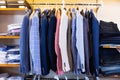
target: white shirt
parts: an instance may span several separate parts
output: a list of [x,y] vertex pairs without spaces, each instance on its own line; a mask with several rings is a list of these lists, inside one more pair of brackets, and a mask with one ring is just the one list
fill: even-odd
[[68,21],[68,16],[66,15],[66,11],[64,10],[62,10],[61,21],[60,25],[59,38],[59,44],[61,53],[62,61],[62,67],[64,72],[70,71],[70,67],[68,59],[67,48],[67,35]]
[[79,10],[77,10],[76,13],[76,45],[78,53],[78,54],[80,58],[76,60],[80,60],[80,64],[81,66],[80,65],[82,72],[85,72],[85,57],[84,53],[85,55],[84,50],[84,41],[83,28],[83,16],[81,15]]

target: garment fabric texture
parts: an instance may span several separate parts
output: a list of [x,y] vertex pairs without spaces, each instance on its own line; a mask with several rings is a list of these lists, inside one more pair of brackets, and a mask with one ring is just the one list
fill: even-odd
[[71,35],[71,47],[73,59],[73,63],[74,67],[73,70],[74,74],[80,74],[81,72],[81,71],[77,69],[77,57],[78,53],[77,55],[76,41],[76,12],[74,8],[72,10],[72,23],[71,30],[72,28]]
[[39,25],[39,14],[38,16],[39,12],[37,10],[32,18],[32,23],[30,29],[30,35],[29,39],[30,47],[30,53],[32,58],[33,66],[33,73],[37,75],[40,75],[41,73],[41,60],[40,55],[41,57],[40,52],[40,38]]
[[[85,72],[85,55],[84,55],[86,53],[84,52],[84,32],[83,32],[83,16],[80,14],[80,11],[78,9],[76,13],[76,47],[78,52],[78,56],[79,58],[77,58],[78,59],[78,61],[80,60],[80,67],[78,66],[78,68],[80,68],[81,69],[81,72]],[[80,59],[79,59],[80,58]]]
[[120,34],[119,30],[117,26],[118,25],[113,22],[106,22],[101,20],[100,23],[100,44],[120,44],[119,39],[120,41]]
[[59,44],[61,52],[62,62],[62,67],[64,72],[70,71],[70,67],[68,58],[67,45],[67,36],[68,22],[68,16],[65,14],[67,13],[65,9],[62,10],[61,20],[59,34]]
[[112,36],[108,38],[101,39],[100,44],[120,44],[120,36],[112,37]]
[[45,11],[44,12],[41,17],[41,24],[40,33],[41,31],[40,36],[40,46],[41,60],[42,63],[41,64],[42,75],[46,75],[49,74],[50,67],[49,64],[48,49],[47,43],[48,45],[47,40],[47,35],[48,37],[47,33],[48,35],[47,31],[48,32],[47,28],[48,30],[48,21],[47,14],[48,16],[48,11],[47,10]]
[[99,76],[99,24],[92,10],[91,12],[90,12],[92,19],[92,38],[93,52],[93,61],[94,65],[93,63],[94,71],[93,69],[95,76]]
[[[24,49],[24,53],[27,51],[28,54],[22,54],[23,58],[21,59],[25,58],[23,63],[19,65],[21,65],[26,62],[25,59],[29,60],[28,61],[28,62],[31,61],[31,67],[30,69],[30,64],[25,64],[28,71],[24,72],[25,73],[31,72],[30,71],[31,70],[33,74],[40,75],[48,75],[50,71],[50,69],[57,73],[59,75],[61,75],[66,72],[74,72],[75,75],[79,75],[83,73],[90,75],[90,70],[91,65],[88,64],[93,64],[92,68],[91,70],[94,71],[95,76],[98,76],[99,74],[99,25],[97,20],[93,12],[86,12],[88,13],[84,15],[84,13],[79,10],[72,9],[72,13],[70,10],[68,11],[65,9],[62,10],[62,14],[59,8],[56,14],[56,17],[55,15],[55,11],[53,10],[47,10],[43,11],[40,15],[36,10],[35,12],[32,16],[31,20],[29,20],[29,16],[27,16],[28,20],[27,24],[24,22],[25,27],[28,25],[30,27],[25,28],[26,30],[27,28],[27,31],[23,30],[25,31],[25,35],[23,35],[23,32],[22,34],[27,41],[25,41],[24,43],[27,42],[28,43],[26,47],[24,48],[28,48],[28,49]],[[111,40],[117,41],[115,40],[120,38],[119,37],[114,35],[112,37]],[[106,40],[112,35],[108,35],[104,37],[103,40],[106,39]],[[30,50],[30,56],[29,54],[29,48]],[[93,42],[88,42],[91,40]],[[23,50],[23,47],[20,48]],[[25,36],[26,35],[28,35],[28,37]],[[91,57],[91,61],[90,63],[90,59]],[[24,69],[22,68],[22,70],[26,70]],[[22,43],[23,45],[23,42],[21,41]],[[91,48],[92,46],[93,48],[93,49]],[[32,57],[31,58],[31,59],[28,58]],[[108,60],[106,59],[105,59],[106,61]],[[116,61],[117,63],[117,58]],[[30,45],[30,49],[29,47]],[[28,69],[29,66],[29,70]]]
[[62,64],[62,60],[60,48],[59,43],[59,35],[60,25],[61,17],[61,13],[60,9],[58,10],[57,11],[56,17],[57,19],[56,27],[55,38],[55,50],[57,57],[57,73],[58,75],[62,75],[63,73]]
[[70,67],[70,71],[73,71],[73,62],[71,50],[71,28],[72,24],[71,26],[72,22],[72,17],[70,9],[67,13],[68,17],[68,23],[67,36],[67,46],[68,58]]
[[50,69],[51,69],[56,72],[57,68],[56,65],[57,67],[56,62],[56,58],[55,47],[54,40],[55,42],[55,38],[54,35],[55,37],[56,23],[55,10],[52,10],[50,16],[49,22],[48,33],[48,50],[50,62]]
[[89,76],[90,72],[90,68],[89,63],[90,65],[89,60],[90,60],[89,56],[90,56],[89,49],[89,45],[88,41],[89,43],[88,39],[89,29],[88,19],[84,17],[83,20],[83,27],[84,31],[83,29],[84,33],[84,43],[85,47],[84,45],[85,57],[85,63],[86,67],[85,65],[86,69],[85,67],[86,71],[86,75],[87,73]]
[[[33,74],[34,70],[33,72],[33,66],[32,55],[30,55],[30,74]],[[30,14],[29,19],[29,32],[32,24],[32,16],[34,15],[35,11],[34,11]],[[29,33],[29,35],[30,35],[30,34]]]
[[93,47],[92,43],[93,45],[93,40],[92,35],[93,37],[92,32],[92,13],[91,15],[90,11],[86,10],[85,12],[85,16],[88,20],[89,26],[88,31],[89,29],[88,35],[88,39],[89,43],[88,41],[89,45],[89,52],[90,50],[89,54],[90,52],[89,56],[90,60],[90,64],[89,63],[90,67],[90,71],[93,76],[94,70],[94,66],[92,65],[91,64],[93,64]]
[[20,72],[26,74],[24,73],[28,73],[30,70],[30,59],[29,46],[29,16],[30,12],[27,12],[23,19],[21,30],[20,37],[20,57],[21,55],[20,62]]
[[108,22],[100,20],[100,33],[106,33],[119,32],[119,30],[116,23],[112,22]]
[[113,65],[109,66],[101,66],[101,68],[100,68],[102,73],[104,76],[115,75],[119,75],[120,73],[120,65]]
[[108,66],[120,64],[120,54],[117,49],[111,48],[104,48],[100,47],[100,53],[99,51],[100,59],[100,65],[103,66]]

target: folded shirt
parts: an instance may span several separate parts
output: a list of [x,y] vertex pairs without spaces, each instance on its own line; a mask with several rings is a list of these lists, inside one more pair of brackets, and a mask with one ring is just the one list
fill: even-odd
[[112,37],[108,36],[104,37],[105,38],[100,38],[100,44],[120,44],[120,32],[118,36],[117,35],[115,36],[110,36]]
[[0,52],[0,64],[3,64],[7,62],[5,62],[6,60],[6,56],[7,52],[1,51]]
[[6,58],[8,60],[16,59],[20,60],[20,55],[18,55],[8,54]]
[[20,60],[14,59],[12,60],[6,61],[6,63],[11,64],[20,64]]
[[20,53],[20,51],[7,51],[7,54],[19,55]]
[[15,29],[20,29],[22,24],[20,23],[18,24],[12,24],[8,25],[8,32]]
[[104,33],[115,32],[119,32],[119,30],[117,24],[113,22],[108,22],[100,20],[100,33]]
[[9,31],[9,33],[18,33],[22,30],[20,28],[18,29],[14,29]]
[[100,53],[99,51],[100,57],[100,64],[103,65],[107,65],[116,64],[120,64],[120,54],[118,50],[114,48],[101,48],[100,46]]
[[120,65],[113,65],[109,66],[100,66],[100,69],[103,75],[107,76],[108,75],[114,75],[112,74],[116,75],[114,74],[120,74]]
[[10,76],[12,77],[8,77],[7,80],[24,80],[23,77],[19,76]]
[[8,35],[8,33],[0,33],[0,36],[4,36]]
[[[3,78],[4,77],[6,78],[10,75],[7,73],[1,73],[0,76],[0,78]],[[1,80],[3,79],[0,79]],[[5,78],[5,80],[6,80],[6,79]]]

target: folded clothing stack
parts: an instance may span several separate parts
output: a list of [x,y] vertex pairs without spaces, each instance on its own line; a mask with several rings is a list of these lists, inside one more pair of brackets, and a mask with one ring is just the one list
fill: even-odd
[[8,31],[9,35],[20,35],[21,25],[22,24],[11,24],[9,25],[8,26]]
[[11,64],[19,64],[20,62],[20,58],[19,47],[17,46],[12,46],[0,45],[0,64],[10,63]]
[[0,51],[0,64],[2,64],[6,63],[6,56],[7,52],[3,51]]
[[100,44],[120,44],[120,32],[116,23],[112,22],[110,22],[100,21]]
[[19,76],[10,76],[12,77],[8,77],[7,80],[24,80],[23,77]]
[[[100,47],[99,53],[100,57],[100,66],[101,74],[102,72],[104,76],[119,74],[120,74],[120,53],[119,53],[120,51],[118,49],[114,48],[104,48]],[[110,22],[100,21],[100,45],[103,44],[107,44],[120,45],[120,32],[118,28],[116,23],[112,22]]]
[[6,8],[6,1],[4,0],[0,0],[0,8]]
[[7,62],[5,62],[6,58],[7,50],[7,46],[3,45],[0,45],[0,64],[3,64]]
[[120,54],[118,50],[114,48],[100,48],[100,66],[101,64],[100,69],[104,76],[105,75],[106,76],[114,74],[120,74]]
[[23,77],[19,76],[11,76],[7,73],[4,73],[0,74],[0,80],[24,80]]
[[6,63],[11,64],[19,64],[20,62],[20,55],[19,51],[21,51],[17,48],[13,49],[9,49],[7,52],[6,57]]
[[7,4],[7,7],[10,8],[25,8],[25,0],[6,0]]

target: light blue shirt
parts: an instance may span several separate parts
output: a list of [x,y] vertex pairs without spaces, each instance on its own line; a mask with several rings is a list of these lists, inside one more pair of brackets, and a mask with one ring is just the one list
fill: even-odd
[[31,23],[32,22],[30,29],[30,37],[29,38],[30,42],[29,40],[30,48],[30,53],[32,58],[33,64],[33,73],[37,75],[40,75],[41,73],[41,65],[40,52],[40,38],[39,25],[39,18],[38,13],[40,12],[36,11],[37,12],[33,15],[32,19]]
[[[85,59],[84,46],[84,41],[83,28],[83,16],[81,15],[79,10],[77,10],[76,13],[76,45],[78,53],[78,55],[79,55],[77,59],[78,61],[78,67],[77,65],[78,69],[80,68],[82,72],[85,72]],[[80,63],[80,67],[79,65]],[[80,60],[80,61],[79,62],[79,60]]]
[[[73,65],[74,65],[73,69],[74,73],[79,75],[81,72],[82,71],[77,70],[77,65],[80,65],[78,64],[77,63],[77,54],[78,56],[76,45],[76,13],[75,9],[72,9],[72,23],[71,30],[72,28],[71,35],[71,47],[73,59]],[[78,63],[79,63],[79,62],[78,61]]]

